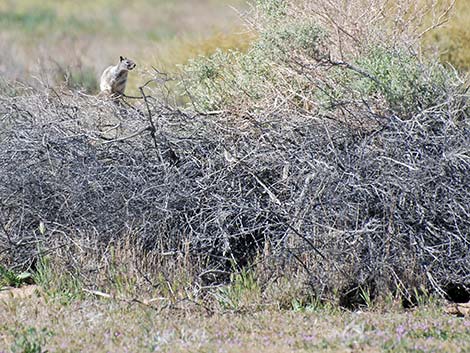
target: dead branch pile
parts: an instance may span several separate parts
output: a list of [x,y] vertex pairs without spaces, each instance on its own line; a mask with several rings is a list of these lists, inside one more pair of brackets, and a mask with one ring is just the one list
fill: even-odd
[[92,98],[34,91],[13,97],[0,96],[0,257],[11,265],[27,267],[44,254],[53,254],[57,247],[85,236],[95,236],[103,246],[129,235],[146,249],[168,255],[180,253],[185,245],[193,257],[206,258],[206,270],[225,270],[249,264],[256,254],[268,257],[280,268],[295,263],[308,272],[312,287],[322,296],[339,289],[346,297],[356,288],[368,288],[373,296],[385,289],[410,289],[422,285],[441,292],[451,285],[470,285],[470,120],[468,107],[462,97],[450,97],[446,104],[423,111],[405,120],[395,115],[376,122],[373,129],[361,129],[343,121],[292,116],[277,113],[253,115],[240,120],[223,114],[205,116],[185,113],[148,98],[148,112],[144,104],[139,111],[128,110],[127,115]]

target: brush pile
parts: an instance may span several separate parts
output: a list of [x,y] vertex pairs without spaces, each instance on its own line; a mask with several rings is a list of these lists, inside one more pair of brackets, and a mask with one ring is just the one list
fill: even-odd
[[[146,99],[134,104],[138,108],[119,107],[73,92],[23,90],[12,95],[13,86],[0,95],[0,257],[9,267],[28,268],[44,255],[51,255],[67,244],[93,239],[93,248],[103,248],[128,238],[138,247],[160,256],[188,256],[198,260],[200,279],[207,284],[227,280],[229,272],[263,260],[279,272],[294,266],[308,275],[310,285],[320,299],[337,295],[343,306],[358,302],[365,289],[373,299],[389,292],[410,295],[417,288],[465,300],[470,291],[470,113],[468,92],[455,74],[438,65],[429,65],[403,49],[363,48],[347,62],[324,53],[329,40],[315,24],[303,22],[297,27],[284,23],[268,28],[248,53],[219,54],[191,65],[189,79],[183,82],[198,109],[220,109],[206,114],[175,108],[148,86],[141,88]],[[280,49],[292,50],[291,45],[298,45],[293,55],[287,57]],[[243,84],[251,90],[233,94]]]

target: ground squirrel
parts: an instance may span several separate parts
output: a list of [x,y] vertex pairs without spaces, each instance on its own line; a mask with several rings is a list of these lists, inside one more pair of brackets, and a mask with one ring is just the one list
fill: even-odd
[[127,58],[120,56],[120,60],[118,64],[114,66],[110,66],[106,69],[104,71],[101,77],[100,84],[100,89],[102,93],[112,96],[116,97],[124,95],[126,85],[128,76],[128,71],[133,70],[136,66],[135,62]]

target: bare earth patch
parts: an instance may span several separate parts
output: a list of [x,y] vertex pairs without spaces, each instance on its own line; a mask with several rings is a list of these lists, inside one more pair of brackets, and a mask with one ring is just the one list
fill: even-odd
[[425,307],[415,310],[386,313],[377,311],[359,312],[320,310],[310,312],[282,311],[277,310],[254,312],[250,314],[226,313],[207,315],[193,306],[179,310],[157,310],[141,304],[92,299],[76,300],[67,303],[36,293],[28,297],[11,297],[0,302],[0,353],[12,350],[20,351],[28,341],[41,345],[42,351],[55,352],[318,352],[380,352],[384,351],[397,352],[464,352],[470,349],[470,319],[447,315],[440,307]]

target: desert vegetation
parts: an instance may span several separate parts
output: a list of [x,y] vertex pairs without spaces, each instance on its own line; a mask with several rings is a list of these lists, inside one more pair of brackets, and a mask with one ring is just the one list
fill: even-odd
[[[18,352],[63,351],[74,350],[205,351],[246,351],[255,346],[273,351],[351,350],[418,351],[464,349],[470,333],[468,322],[446,316],[441,304],[446,301],[465,302],[470,299],[470,259],[468,249],[470,229],[470,125],[469,86],[464,64],[450,65],[442,52],[429,50],[426,43],[451,15],[454,2],[416,2],[401,0],[391,6],[386,0],[312,1],[257,0],[245,8],[243,36],[214,35],[216,45],[209,40],[181,62],[180,71],[168,72],[150,62],[132,93],[117,105],[72,86],[55,85],[42,78],[33,85],[4,77],[0,83],[0,286],[13,288],[35,283],[35,294],[24,297],[19,290],[3,303],[6,315],[0,319],[0,343]],[[35,35],[58,30],[59,20],[31,20]],[[65,338],[66,332],[96,330],[106,341],[84,338],[73,342]],[[76,324],[53,324],[75,310],[82,313]],[[4,22],[14,27],[22,17],[9,12]],[[186,333],[205,317],[208,321],[192,334]],[[63,16],[73,9],[50,6]],[[291,327],[310,327],[304,335]],[[221,330],[229,322],[234,331]],[[374,315],[384,315],[389,324]],[[144,0],[138,6],[151,6]]]

